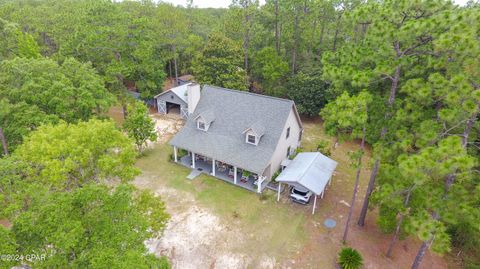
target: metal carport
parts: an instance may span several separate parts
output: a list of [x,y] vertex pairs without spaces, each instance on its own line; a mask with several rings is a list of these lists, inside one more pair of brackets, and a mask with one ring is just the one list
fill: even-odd
[[322,199],[327,184],[330,184],[332,176],[337,165],[337,162],[318,152],[302,152],[297,155],[280,174],[276,179],[279,184],[278,188],[277,201],[279,201],[280,197],[281,184],[283,183],[294,186],[300,186],[309,190],[315,195],[312,213],[313,215],[315,211],[317,196],[320,195]]

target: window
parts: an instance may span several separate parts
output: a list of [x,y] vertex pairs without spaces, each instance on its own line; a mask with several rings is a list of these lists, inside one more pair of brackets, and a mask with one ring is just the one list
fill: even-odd
[[287,130],[286,135],[286,139],[288,139],[290,134],[290,127],[288,127]]
[[206,128],[205,123],[203,121],[199,120],[197,122],[197,128],[201,130],[204,130],[205,132]]
[[291,149],[290,145],[287,149],[287,156],[286,154],[287,158],[291,155],[290,154]]
[[247,143],[253,144],[256,145],[256,137],[255,135],[247,134]]

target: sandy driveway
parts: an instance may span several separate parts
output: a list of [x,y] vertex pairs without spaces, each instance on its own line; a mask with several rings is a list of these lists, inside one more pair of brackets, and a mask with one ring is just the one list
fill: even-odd
[[256,268],[275,268],[275,260],[266,256],[253,257],[235,249],[237,246],[248,243],[248,236],[229,224],[225,223],[208,209],[197,205],[191,194],[163,186],[155,186],[155,175],[143,175],[136,178],[134,184],[140,188],[150,188],[166,202],[167,210],[172,216],[161,238],[147,241],[146,245],[151,252],[157,255],[166,255],[171,260],[173,267],[185,269],[194,268],[251,268],[254,263]]

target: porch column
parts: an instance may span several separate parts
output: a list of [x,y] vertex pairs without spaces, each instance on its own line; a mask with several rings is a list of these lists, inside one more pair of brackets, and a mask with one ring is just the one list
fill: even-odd
[[277,202],[278,202],[280,198],[281,186],[281,182],[279,182],[278,189],[277,198]]
[[321,199],[323,199],[324,193],[324,191],[322,191],[321,195]]
[[260,193],[261,193],[261,186],[263,182],[265,179],[265,177],[261,176],[258,177],[257,192]]
[[195,154],[196,153],[192,152],[192,168],[196,169],[195,168]]
[[313,206],[312,213],[312,216],[315,212],[316,207],[317,195],[315,195]]
[[234,166],[234,184],[237,184],[237,168],[238,167]]
[[214,158],[212,158],[212,176],[215,176],[215,162],[216,162]]
[[177,155],[177,147],[175,146],[173,147],[174,151],[174,161],[177,162],[178,162]]

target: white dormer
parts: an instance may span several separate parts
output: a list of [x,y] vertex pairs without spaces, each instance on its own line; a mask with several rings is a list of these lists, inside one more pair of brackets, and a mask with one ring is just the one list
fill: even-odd
[[195,118],[197,127],[197,129],[204,131],[208,131],[212,123],[215,119],[215,115],[214,115],[213,111],[209,110],[201,113]]
[[207,131],[208,127],[207,129],[207,124],[205,123],[203,119],[199,118],[198,120],[197,118],[197,128],[204,131]]
[[256,134],[252,131],[250,130],[251,131],[247,131],[246,136],[246,143],[254,145],[258,145],[258,143],[259,139],[258,139]]
[[265,129],[263,125],[258,122],[252,124],[252,126],[246,129],[243,133],[245,133],[245,139],[246,143],[254,145],[258,145],[262,136],[264,135],[265,131]]

